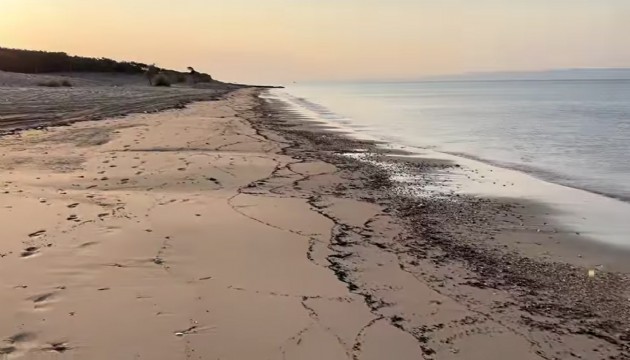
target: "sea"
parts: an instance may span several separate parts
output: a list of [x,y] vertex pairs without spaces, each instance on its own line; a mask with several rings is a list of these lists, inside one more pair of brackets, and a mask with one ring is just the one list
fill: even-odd
[[274,96],[315,119],[345,129],[359,137],[376,139],[424,156],[450,159],[473,169],[484,180],[459,185],[460,191],[493,196],[517,197],[544,202],[557,210],[557,220],[577,232],[612,245],[630,248],[630,79],[611,79],[431,80],[402,82],[347,82],[294,84],[284,89],[274,91]]

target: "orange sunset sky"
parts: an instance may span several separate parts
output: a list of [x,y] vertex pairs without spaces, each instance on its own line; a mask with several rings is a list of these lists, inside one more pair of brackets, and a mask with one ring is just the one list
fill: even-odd
[[160,66],[181,69],[191,65],[220,79],[232,81],[276,83],[309,80],[391,79],[407,79],[430,75],[480,71],[531,70],[572,67],[630,67],[630,0],[309,0],[89,0],[0,0],[0,46],[33,49],[65,51],[72,54],[156,63]]

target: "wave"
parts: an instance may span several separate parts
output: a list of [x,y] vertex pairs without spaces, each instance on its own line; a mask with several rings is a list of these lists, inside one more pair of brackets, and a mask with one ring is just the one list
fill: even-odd
[[450,151],[444,150],[438,145],[421,144],[422,140],[417,143],[403,143],[403,141],[396,140],[394,136],[389,136],[372,131],[364,125],[358,123],[351,118],[340,114],[323,105],[310,100],[304,97],[297,96],[287,93],[282,93],[283,100],[308,111],[314,115],[315,120],[318,120],[344,126],[349,133],[366,133],[384,143],[388,143],[394,145],[415,148],[421,150],[430,150],[437,153],[446,154],[462,158],[478,161],[492,166],[521,172],[532,176],[540,180],[595,194],[617,200],[630,203],[630,194],[621,193],[598,187],[580,183],[578,179],[573,179],[561,173],[548,170],[536,166],[513,162],[495,160],[469,153],[458,151]]

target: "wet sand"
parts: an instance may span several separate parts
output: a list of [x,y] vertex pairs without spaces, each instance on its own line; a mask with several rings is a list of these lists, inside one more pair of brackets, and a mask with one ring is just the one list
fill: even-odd
[[[396,325],[413,335],[421,344],[425,358],[554,358],[627,359],[629,355],[630,291],[628,252],[592,241],[567,230],[549,216],[551,210],[543,204],[508,198],[484,197],[438,191],[433,196],[409,197],[411,188],[431,189],[449,185],[444,173],[476,172],[442,160],[402,156],[400,150],[389,150],[369,141],[352,140],[334,129],[327,130],[327,124],[314,122],[309,116],[300,121],[301,112],[291,112],[291,107],[270,97],[275,106],[268,108],[271,127],[297,142],[295,154],[302,157],[307,148],[309,156],[335,164],[346,183],[339,187],[328,186],[329,195],[379,204],[382,212],[359,228],[346,228],[337,235],[332,247],[339,253],[328,258],[341,279],[357,292],[362,293],[375,313],[388,314]],[[442,296],[435,304],[422,290],[428,288],[430,294]],[[386,259],[388,253],[393,264],[385,268],[380,259]],[[405,278],[405,274],[414,277],[405,282],[391,280]],[[403,184],[397,181],[402,172],[405,178]],[[415,180],[408,183],[410,173]],[[588,276],[593,269],[595,277]]]
[[[381,169],[341,155],[360,148],[376,152],[373,144],[348,139],[308,125],[279,104],[267,104],[257,97],[259,90],[249,89],[224,94],[219,100],[192,104],[183,109],[104,120],[77,122],[69,126],[23,131],[1,137],[0,216],[3,238],[0,248],[0,354],[9,358],[114,359],[479,359],[628,358],[627,318],[628,296],[624,273],[600,273],[594,280],[586,277],[584,268],[570,262],[547,262],[483,243],[486,236],[506,236],[495,220],[503,212],[507,221],[519,221],[514,205],[469,197],[458,203],[435,199],[421,203],[392,194],[393,183]],[[448,164],[431,162],[416,164],[417,171],[429,172]]]

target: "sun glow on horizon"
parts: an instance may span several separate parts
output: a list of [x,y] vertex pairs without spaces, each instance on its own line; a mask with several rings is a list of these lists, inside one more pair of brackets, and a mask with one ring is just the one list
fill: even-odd
[[373,78],[404,78],[473,71],[531,70],[568,67],[630,67],[630,51],[626,34],[630,33],[630,2],[619,0],[561,0],[553,1],[533,0],[525,2],[490,0],[451,0],[439,2],[427,0],[379,0],[315,1],[269,0],[264,2],[253,0],[181,0],[176,5],[166,0],[105,0],[88,2],[79,0],[0,0],[0,46],[67,52],[73,54],[157,63],[162,66],[182,69],[190,65],[226,80],[254,82],[282,82],[307,79],[324,80]]

